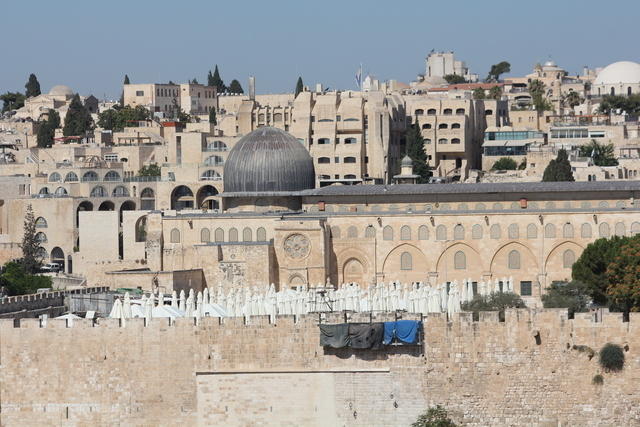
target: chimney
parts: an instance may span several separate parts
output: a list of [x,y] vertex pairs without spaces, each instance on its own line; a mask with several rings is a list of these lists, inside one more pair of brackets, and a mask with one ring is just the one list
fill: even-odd
[[255,100],[255,78],[254,76],[250,76],[249,79],[249,99],[251,100]]

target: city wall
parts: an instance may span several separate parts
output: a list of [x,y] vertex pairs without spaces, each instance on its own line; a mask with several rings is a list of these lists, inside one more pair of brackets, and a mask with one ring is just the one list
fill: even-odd
[[[266,316],[224,319],[177,319],[172,325],[168,319],[132,320],[102,319],[96,324],[89,320],[41,322],[37,319],[0,320],[0,425],[253,425],[258,419],[265,425],[292,425],[407,426],[429,407],[440,403],[450,411],[457,422],[476,426],[499,425],[635,425],[640,423],[640,357],[637,345],[640,337],[640,314],[632,313],[627,323],[620,314],[580,314],[569,320],[565,310],[522,310],[507,311],[504,322],[500,322],[496,313],[482,313],[476,322],[469,313],[457,314],[449,322],[443,314],[424,317],[424,338],[420,346],[394,346],[381,350],[325,349],[319,346],[318,315],[278,317],[272,324]],[[597,352],[607,341],[625,346],[626,365],[621,373],[602,372],[595,357],[573,346],[588,346]],[[326,322],[393,320],[393,313],[375,315],[335,313],[322,319]],[[595,374],[605,377],[602,385],[591,384]]]

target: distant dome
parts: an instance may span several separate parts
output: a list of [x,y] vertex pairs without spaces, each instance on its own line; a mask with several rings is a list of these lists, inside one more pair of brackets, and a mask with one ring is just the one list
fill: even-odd
[[555,67],[557,66],[555,62],[553,60],[549,59],[549,60],[545,62],[543,66],[546,67]]
[[401,162],[401,167],[411,167],[413,166],[413,162],[411,158],[407,155],[405,155]]
[[610,64],[599,72],[594,82],[595,85],[608,85],[624,83],[625,84],[640,84],[640,64],[629,61],[621,61]]
[[73,90],[69,87],[64,85],[57,85],[53,87],[52,87],[50,91],[49,90],[49,95],[60,96],[74,96],[75,94]]
[[225,163],[223,178],[225,192],[254,192],[297,191],[315,188],[315,173],[313,160],[306,148],[292,135],[282,130],[271,127],[261,127],[246,135],[238,141],[230,152]]

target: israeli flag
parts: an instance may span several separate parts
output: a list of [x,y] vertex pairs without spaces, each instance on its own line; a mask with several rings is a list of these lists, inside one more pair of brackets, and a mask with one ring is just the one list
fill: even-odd
[[358,88],[361,89],[362,75],[362,64],[359,69],[357,71],[355,75],[355,77],[356,83]]

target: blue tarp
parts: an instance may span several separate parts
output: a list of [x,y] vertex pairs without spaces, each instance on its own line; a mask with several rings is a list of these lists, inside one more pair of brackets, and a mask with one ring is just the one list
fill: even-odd
[[421,322],[414,320],[400,320],[393,322],[384,322],[384,338],[383,343],[387,345],[391,344],[394,338],[402,343],[409,344],[417,344]]

